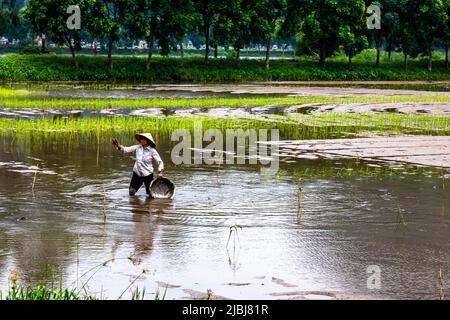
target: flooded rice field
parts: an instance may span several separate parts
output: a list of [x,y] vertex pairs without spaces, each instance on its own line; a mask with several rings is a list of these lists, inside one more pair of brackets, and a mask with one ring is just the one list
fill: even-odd
[[0,84],[1,88],[37,90],[45,91],[48,97],[53,98],[115,98],[120,99],[129,98],[195,98],[214,97],[218,98],[237,97],[280,96],[292,97],[313,96],[338,97],[361,96],[428,96],[437,94],[446,96],[450,95],[450,82],[443,81],[437,82],[397,82],[393,81],[379,82],[342,82],[321,81],[305,82],[298,81],[296,82],[260,82],[237,84],[169,84],[92,83],[88,82],[72,83],[53,82],[47,83],[16,83]]
[[[291,176],[268,178],[261,175],[258,166],[173,166],[170,161],[170,145],[162,140],[159,149],[163,160],[167,162],[166,174],[177,185],[175,200],[148,200],[143,189],[135,197],[128,197],[128,186],[133,160],[128,156],[117,154],[106,139],[97,146],[85,138],[76,142],[53,139],[25,140],[4,136],[0,145],[0,288],[7,288],[10,272],[17,271],[22,279],[35,282],[48,264],[62,273],[66,285],[88,282],[89,291],[105,298],[116,299],[125,291],[124,297],[129,298],[132,294],[126,287],[146,289],[146,298],[154,299],[156,292],[166,292],[166,299],[191,298],[205,298],[208,289],[212,290],[213,298],[282,299],[412,298],[437,299],[437,270],[450,270],[449,212],[450,196],[449,176],[434,173],[363,176],[309,178],[300,182],[302,193],[299,200],[299,180]],[[294,163],[282,164],[282,169],[316,169],[321,166],[331,167],[343,165],[336,160],[325,162],[300,159]],[[381,267],[381,290],[369,290],[367,286],[367,268],[373,265]],[[238,235],[229,236],[234,226]]]
[[280,115],[313,114],[334,112],[351,113],[363,113],[372,112],[381,113],[422,114],[450,116],[450,103],[437,103],[415,102],[413,103],[360,103],[338,104],[316,104],[300,105],[288,107],[271,106],[249,107],[239,107],[235,108],[231,107],[218,107],[210,108],[206,107],[178,108],[142,108],[133,109],[129,108],[123,109],[111,108],[107,108],[100,110],[54,110],[38,108],[26,108],[22,109],[0,108],[0,118],[27,119],[35,119],[44,117],[49,118],[80,118],[122,116],[155,117],[156,116],[177,116],[186,117],[199,116],[223,118],[264,118],[269,115]]

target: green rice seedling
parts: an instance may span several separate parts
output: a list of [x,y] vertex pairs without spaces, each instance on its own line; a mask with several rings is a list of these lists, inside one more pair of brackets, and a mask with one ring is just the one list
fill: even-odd
[[369,97],[361,96],[339,97],[316,96],[300,97],[263,97],[241,98],[139,98],[132,99],[96,98],[87,99],[85,98],[44,98],[40,96],[31,98],[23,95],[8,95],[4,96],[0,95],[0,107],[5,108],[19,109],[28,108],[50,110],[91,110],[114,109],[139,109],[158,108],[169,109],[174,108],[178,109],[187,108],[241,108],[266,106],[275,107],[286,107],[299,105],[316,104],[320,104],[325,105],[329,104],[374,103],[383,103],[426,102],[443,103],[450,102],[450,96],[446,95],[420,96],[379,96]]
[[[82,285],[76,292],[77,296],[78,295],[83,291],[87,294],[87,288],[88,284],[98,272],[108,265],[108,263],[112,262],[116,260],[129,260],[129,258],[112,258],[105,261],[94,266],[79,276],[72,284],[73,285],[78,282],[81,281]],[[84,281],[81,280],[88,275],[90,276]]]
[[446,177],[444,168],[441,168],[441,174],[442,186],[442,190],[445,191],[446,187],[446,180],[445,176]]
[[242,226],[235,224],[229,228],[229,236],[227,242],[227,247],[226,245],[227,249],[232,235],[233,235],[233,248],[235,248],[236,240],[237,237],[238,243],[240,243],[238,232],[239,229],[242,230]]
[[300,184],[301,178],[298,179],[297,194],[297,218],[298,222],[300,222],[302,213],[302,208],[303,192],[302,188]]
[[33,197],[35,197],[35,191],[34,193],[35,187],[35,186],[37,175],[39,168],[40,167],[36,166],[35,174],[34,175],[32,185],[32,189],[31,187],[32,191]]
[[444,300],[445,296],[444,290],[443,287],[443,281],[442,272],[442,268],[440,268],[438,272],[438,282],[439,296],[440,300]]
[[213,293],[211,289],[207,289],[206,301],[207,300],[212,300]]
[[159,288],[157,289],[154,300],[165,300],[167,293],[168,288],[168,284],[167,284],[164,291],[162,295],[161,296]]
[[105,224],[106,222],[106,189],[104,184],[102,185],[103,195],[103,218]]
[[141,264],[142,263],[142,259],[138,256],[137,256],[133,253],[131,253],[128,257],[127,259],[132,262],[132,264],[136,266]]
[[264,119],[254,118],[235,119],[227,118],[214,118],[202,116],[182,117],[175,116],[161,117],[115,117],[70,119],[60,118],[56,119],[40,118],[35,120],[23,119],[12,119],[0,118],[0,136],[8,133],[18,135],[44,133],[49,136],[55,134],[63,134],[75,137],[82,135],[91,137],[96,140],[100,139],[99,134],[109,137],[114,134],[130,134],[140,131],[151,131],[158,135],[170,136],[177,129],[186,129],[193,133],[196,124],[201,123],[204,131],[211,128],[222,130],[231,129],[279,129],[281,139],[301,140],[306,139],[324,139],[344,137],[349,134],[358,134],[363,136],[369,133],[399,133],[429,135],[450,135],[450,117],[429,115],[414,115],[374,114],[370,113],[358,115],[335,113],[328,113],[309,115],[281,116],[268,117]]
[[140,290],[139,287],[136,287],[136,289],[132,290],[132,295],[131,300],[144,300],[145,296],[146,289],[144,287],[143,290]]
[[399,207],[401,206],[398,206],[398,210],[397,223],[403,227],[403,234],[405,235],[407,233],[408,229],[408,225],[405,219],[404,214],[404,210]]
[[120,295],[118,298],[118,300],[121,300],[123,296],[132,285],[143,275],[149,271],[145,269],[143,269],[140,274],[136,276]]
[[95,275],[97,273],[110,262],[115,260],[114,258],[103,262],[93,267],[87,271],[83,273],[80,277],[77,277],[76,282],[80,281],[82,278],[90,273],[92,274],[90,276],[86,281],[82,282],[81,288],[76,288],[79,289],[75,292],[78,294],[80,294],[83,290],[86,294],[87,292],[87,286],[90,281]]
[[77,249],[77,259],[76,276],[76,287],[78,290],[79,286],[79,273],[80,255],[80,235],[81,234],[77,233],[77,243],[76,241]]
[[295,123],[318,128],[327,127],[350,133],[363,132],[385,132],[415,134],[438,135],[447,135],[450,131],[450,117],[444,116],[427,115],[419,114],[408,114],[366,113],[355,114],[335,112],[316,114],[306,115],[292,115],[287,117],[288,121],[297,122]]

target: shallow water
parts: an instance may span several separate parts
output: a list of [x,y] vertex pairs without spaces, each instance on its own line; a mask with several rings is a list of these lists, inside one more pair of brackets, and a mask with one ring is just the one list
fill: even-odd
[[[158,288],[162,293],[169,282],[166,299],[183,298],[212,289],[214,294],[229,298],[326,298],[325,293],[342,293],[355,296],[438,299],[437,272],[441,267],[445,278],[450,272],[449,192],[448,181],[435,175],[410,175],[317,179],[302,181],[303,195],[301,215],[298,210],[297,182],[294,178],[274,179],[261,176],[258,166],[173,166],[170,162],[169,146],[163,142],[158,148],[166,164],[167,175],[177,186],[174,201],[147,200],[141,188],[138,197],[129,198],[127,190],[133,162],[130,157],[117,154],[105,140],[98,147],[83,139],[76,143],[64,143],[56,139],[33,143],[3,137],[0,146],[0,289],[6,290],[10,271],[18,271],[23,279],[36,280],[48,263],[63,274],[66,284],[76,283],[77,278],[95,266],[111,259],[115,259],[99,269],[88,283],[90,292],[115,300],[144,269],[148,270],[132,287],[146,288],[146,298],[153,299]],[[368,290],[366,268],[377,264],[381,269],[381,290]],[[304,160],[288,166],[302,169],[323,165],[319,162]],[[231,226],[239,225],[238,232],[239,240],[232,236],[226,249]],[[36,179],[33,196],[32,183],[37,169]],[[449,282],[445,281],[444,290],[449,291]],[[80,279],[87,280],[92,273]],[[127,290],[124,297],[131,297]]]
[[126,84],[104,83],[105,84],[93,83],[66,84],[58,83],[14,83],[0,84],[0,88],[20,90],[24,89],[30,91],[32,98],[33,93],[45,93],[46,98],[93,99],[125,99],[160,98],[175,98],[179,99],[200,98],[234,98],[238,97],[243,98],[272,96],[285,96],[288,94],[275,92],[263,93],[259,92],[255,93],[251,91],[253,85],[239,85],[243,92],[234,92],[232,87],[228,88],[228,85],[219,85],[211,87],[203,85],[195,85],[151,84]]
[[390,96],[397,95],[401,96],[448,95],[450,91],[449,82],[422,83],[418,82],[370,82],[362,84],[357,82],[313,82],[251,82],[231,84],[216,83],[202,84],[187,84],[165,83],[148,84],[118,83],[75,82],[65,83],[58,82],[32,83],[0,83],[0,88],[20,90],[24,89],[33,92],[45,93],[47,98],[82,98],[86,99],[93,98],[123,99],[168,98],[240,98],[263,97],[284,97],[321,96],[336,97],[359,96]]
[[237,107],[226,107],[222,108],[218,107],[210,108],[205,107],[197,108],[170,108],[118,109],[86,110],[48,110],[32,108],[17,109],[5,108],[0,108],[0,118],[21,119],[37,119],[45,117],[54,119],[59,118],[102,118],[114,116],[148,117],[163,116],[180,116],[184,117],[195,116],[201,116],[223,118],[236,118],[261,117],[269,115],[284,115],[289,113],[285,108],[273,106],[267,107],[247,107],[243,108]]

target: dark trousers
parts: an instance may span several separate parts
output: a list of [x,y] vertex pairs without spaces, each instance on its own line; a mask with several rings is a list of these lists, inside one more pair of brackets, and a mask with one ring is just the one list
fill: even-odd
[[150,195],[150,191],[149,189],[150,185],[153,180],[153,174],[151,174],[145,177],[141,177],[134,172],[130,183],[129,192],[130,195],[135,195],[135,193],[139,190],[143,183],[145,185],[147,195]]

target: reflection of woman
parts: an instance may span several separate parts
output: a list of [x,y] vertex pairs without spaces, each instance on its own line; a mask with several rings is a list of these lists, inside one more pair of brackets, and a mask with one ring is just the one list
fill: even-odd
[[133,243],[134,247],[134,251],[131,256],[127,257],[135,264],[140,264],[144,258],[150,254],[153,247],[154,236],[159,220],[157,216],[155,225],[151,207],[152,200],[146,198],[145,200],[138,197],[130,197],[129,200],[130,209],[132,214],[133,229],[131,232],[127,232],[115,240],[112,249],[112,255],[114,259],[119,248],[124,243],[128,244]]
[[147,195],[150,195],[149,187],[153,179],[153,171],[152,160],[156,161],[158,165],[158,175],[161,177],[164,173],[164,164],[155,148],[157,147],[151,134],[149,133],[143,133],[141,134],[136,134],[135,137],[139,142],[140,144],[128,147],[121,146],[118,141],[114,138],[113,143],[120,152],[127,153],[135,152],[136,160],[133,169],[133,174],[129,188],[129,195],[134,196],[141,186],[145,184],[146,191]]
[[147,205],[149,205],[151,201],[142,202],[139,198],[130,198],[131,210],[133,214],[132,218],[134,223],[134,245],[135,249],[133,255],[135,259],[141,260],[145,256],[150,253],[153,247],[154,233],[154,226],[152,222],[152,215]]
[[[153,247],[154,234],[159,224],[164,211],[170,203],[166,203],[163,201],[157,204],[150,200],[143,200],[133,196],[129,201],[133,215],[134,229],[134,246],[135,248],[133,256],[138,262],[150,253]],[[154,215],[156,212],[156,222]]]

